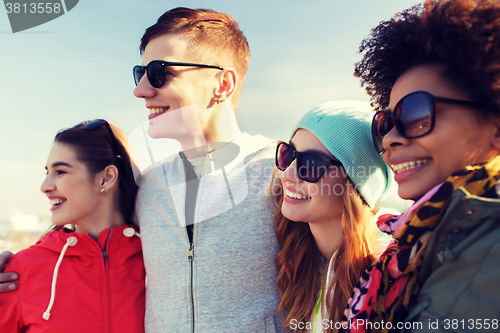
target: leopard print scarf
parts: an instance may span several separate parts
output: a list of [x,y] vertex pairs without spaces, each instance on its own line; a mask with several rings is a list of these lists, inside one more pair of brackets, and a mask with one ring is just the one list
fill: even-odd
[[[362,275],[353,292],[344,315],[341,332],[382,332],[386,333],[391,331],[388,321],[395,324],[391,326],[396,329],[396,323],[404,320],[415,299],[418,292],[418,274],[424,251],[436,227],[441,220],[449,202],[453,190],[462,187],[470,193],[477,196],[481,196],[493,189],[500,176],[500,155],[490,162],[471,166],[453,174],[443,183],[430,190],[406,212],[399,216],[387,215],[381,216],[378,223],[380,230],[395,235],[393,241],[374,265]],[[362,323],[361,319],[371,322],[371,325],[356,325],[353,323]]]

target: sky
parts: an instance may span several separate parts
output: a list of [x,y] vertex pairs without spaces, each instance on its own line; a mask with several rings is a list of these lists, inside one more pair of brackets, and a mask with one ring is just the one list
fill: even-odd
[[12,32],[6,11],[0,11],[0,114],[1,118],[0,147],[0,221],[22,216],[46,216],[49,212],[49,201],[39,190],[45,175],[45,163],[55,135],[60,129],[70,127],[87,119],[104,118],[113,122],[129,134],[148,119],[144,101],[133,97],[132,67],[140,63],[139,42],[146,28],[154,24],[159,16],[168,10],[180,6],[195,8],[208,8],[231,14],[240,25],[250,45],[251,61],[237,113],[241,130],[253,134],[262,134],[271,138],[288,140],[293,127],[302,115],[316,105],[332,100],[351,99],[368,101],[368,97],[353,74],[354,64],[362,58],[357,52],[361,42],[378,23],[419,2],[411,0],[314,0],[310,1],[284,0],[267,1],[259,0],[246,1],[206,0],[192,1],[138,0],[118,1],[81,0],[72,10],[54,20],[28,30],[16,33]]

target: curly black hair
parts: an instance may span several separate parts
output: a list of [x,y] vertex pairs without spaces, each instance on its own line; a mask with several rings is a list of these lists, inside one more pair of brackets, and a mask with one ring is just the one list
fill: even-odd
[[362,41],[359,51],[363,56],[362,60],[355,65],[355,76],[360,78],[361,84],[370,96],[372,105],[377,111],[387,108],[392,87],[398,78],[412,67],[419,65],[437,65],[442,71],[442,76],[454,87],[468,94],[473,100],[485,103],[488,107],[483,110],[484,114],[500,113],[500,0],[427,0],[424,4],[415,6],[395,15],[391,20],[382,22],[372,30],[371,35]]

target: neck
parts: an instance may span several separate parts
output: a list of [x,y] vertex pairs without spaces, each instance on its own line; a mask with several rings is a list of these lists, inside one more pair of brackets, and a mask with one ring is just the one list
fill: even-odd
[[235,139],[242,132],[239,128],[234,110],[230,106],[230,101],[227,101],[222,104],[213,107],[219,107],[219,109],[212,112],[212,117],[206,120],[205,125],[203,128],[203,135],[194,136],[192,135],[181,142],[182,149],[186,156],[186,157],[190,159],[205,156],[211,149],[210,143],[215,142],[227,143]]
[[88,233],[92,238],[96,240],[101,232],[106,229],[126,224],[126,222],[119,209],[118,203],[115,203],[113,199],[118,196],[111,195],[111,192],[104,195],[109,197],[102,198],[103,202],[94,213],[83,220],[79,221],[75,226],[75,231],[81,233]]
[[342,227],[341,218],[335,220],[331,220],[326,223],[309,223],[310,229],[313,235],[316,244],[319,250],[328,263],[335,252],[336,252],[342,243],[344,237]]
[[241,133],[241,131],[237,122],[236,117],[231,109],[231,113],[227,114],[222,114],[211,122],[210,127],[209,125],[205,131],[204,129],[205,139],[207,143],[214,142],[228,142],[232,140]]

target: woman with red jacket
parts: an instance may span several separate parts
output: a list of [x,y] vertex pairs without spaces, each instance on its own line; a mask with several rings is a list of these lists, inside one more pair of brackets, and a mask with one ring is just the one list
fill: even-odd
[[[139,234],[129,220],[133,212],[137,188],[133,175],[130,157],[123,132],[100,118],[59,132],[56,136],[46,164],[47,176],[40,189],[50,200],[53,227],[34,245],[14,255],[6,268],[19,273],[18,290],[2,296],[2,314],[0,318],[0,332],[144,332],[145,296],[145,274]],[[71,224],[72,230],[65,227]]]

